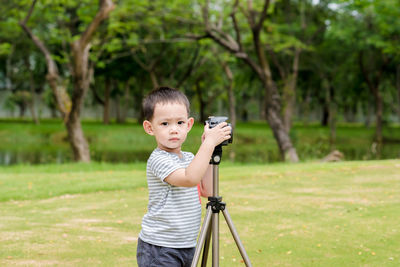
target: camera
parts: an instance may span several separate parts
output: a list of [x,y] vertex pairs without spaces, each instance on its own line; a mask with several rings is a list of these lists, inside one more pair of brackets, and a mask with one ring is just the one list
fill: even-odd
[[[210,129],[215,127],[216,126],[220,123],[224,122],[228,120],[228,117],[220,116],[210,116],[208,120],[205,121],[205,123],[208,123]],[[230,134],[231,136],[231,138],[222,142],[220,145],[225,146],[229,144],[230,143],[232,143],[233,139],[233,129],[232,129]],[[228,126],[231,126],[230,122],[229,124],[228,122]]]

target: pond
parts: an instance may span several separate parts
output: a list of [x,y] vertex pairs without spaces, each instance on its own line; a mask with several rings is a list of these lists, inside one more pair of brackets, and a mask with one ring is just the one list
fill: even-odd
[[[40,150],[34,150],[26,151],[22,150],[14,151],[0,151],[0,165],[30,164],[36,164],[59,163],[59,164],[73,161],[73,155],[71,151],[67,149],[52,150],[48,151],[42,149]],[[142,162],[146,161],[151,152],[147,151],[91,151],[91,157],[92,161],[100,162],[119,163]]]
[[[0,165],[29,164],[64,163],[73,162],[73,155],[69,148],[48,149],[44,148],[40,148],[25,150],[20,149],[16,150],[0,150]],[[341,145],[336,148],[345,155],[345,160],[363,160],[386,159],[391,159],[400,158],[400,144],[384,144],[379,153],[373,142],[369,147],[361,146],[355,146]],[[236,149],[233,147],[224,147],[223,160],[228,160],[243,163],[257,163],[276,162],[280,161],[280,156],[277,150],[251,147],[247,149],[246,148]],[[97,162],[120,163],[145,162],[150,154],[151,150],[129,151],[107,150],[101,150],[91,149],[91,160]],[[328,149],[323,148],[316,146],[298,146],[297,150],[300,158],[303,160],[319,160],[329,153]]]
[[[384,132],[384,143],[380,149],[372,140],[375,132],[373,127],[368,128],[358,125],[348,125],[338,126],[336,143],[335,147],[329,146],[329,128],[316,125],[298,125],[292,129],[291,137],[301,161],[318,161],[335,149],[342,151],[345,160],[358,160],[391,159],[400,158],[400,127],[385,127]],[[73,156],[68,141],[67,134],[63,125],[59,120],[43,121],[39,126],[28,122],[12,121],[0,122],[0,165],[29,164],[64,163],[73,161]],[[104,125],[100,122],[93,121],[83,122],[84,132],[90,146],[91,160],[97,162],[120,163],[145,162],[156,145],[154,137],[144,133],[142,124],[134,123]],[[272,132],[266,123],[255,123],[239,123],[235,130],[233,144],[224,147],[223,161],[231,161],[241,163],[261,163],[280,162],[281,158],[278,147]],[[201,136],[203,132],[203,125],[197,122],[187,137],[182,150],[195,153],[201,144]]]

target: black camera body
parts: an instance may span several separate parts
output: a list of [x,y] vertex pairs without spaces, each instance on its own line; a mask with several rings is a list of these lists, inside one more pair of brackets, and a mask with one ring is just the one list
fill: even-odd
[[[216,126],[220,123],[224,122],[228,120],[228,117],[222,116],[210,116],[208,120],[205,121],[205,123],[208,123],[210,129],[215,127]],[[229,144],[230,143],[232,143],[233,139],[233,128],[231,131],[231,138],[222,142],[220,145],[225,146]],[[229,124],[228,122],[228,126],[231,126],[230,122]]]

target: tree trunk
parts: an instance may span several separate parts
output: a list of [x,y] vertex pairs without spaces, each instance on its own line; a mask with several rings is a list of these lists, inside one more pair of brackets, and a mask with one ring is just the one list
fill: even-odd
[[379,89],[377,86],[372,88],[375,99],[375,108],[376,124],[375,137],[377,145],[376,148],[376,155],[378,159],[381,157],[382,148],[383,144],[383,137],[382,133],[383,123],[383,101],[381,93],[380,94]]
[[379,92],[379,88],[374,88],[375,104],[376,124],[376,140],[378,144],[382,144],[383,139],[382,135],[383,121],[383,101],[381,93]]
[[72,74],[74,81],[74,88],[72,96],[72,105],[70,114],[67,125],[70,143],[74,153],[74,157],[76,161],[90,162],[90,155],[88,143],[84,136],[81,125],[80,116],[84,98],[89,88],[90,80],[93,76],[92,73],[94,68],[89,68],[89,58],[90,42],[94,34],[101,22],[107,18],[110,12],[114,9],[114,3],[110,0],[100,0],[99,3],[100,8],[97,14],[81,36],[71,44],[72,57],[73,61],[72,68]]
[[110,77],[106,77],[105,86],[104,99],[103,118],[103,124],[108,125],[110,122],[110,99],[111,85],[111,81]]
[[370,75],[364,64],[363,59],[363,50],[359,54],[359,64],[363,75],[370,90],[372,95],[374,96],[375,104],[376,127],[375,137],[378,144],[378,152],[379,152],[382,144],[383,136],[382,138],[383,116],[383,101],[382,96],[379,90],[380,80],[383,70],[384,66],[387,62],[385,59],[383,64],[379,70],[374,80],[372,80],[373,75]]
[[67,124],[66,123],[68,133],[68,137],[71,147],[73,151],[75,161],[90,162],[90,157],[89,146],[87,141],[84,136],[79,115],[77,112],[73,111],[70,114]]
[[119,94],[118,93],[115,97],[115,120],[117,123],[121,123],[121,120],[123,108],[121,105],[122,104],[121,102],[121,98]]
[[400,65],[397,65],[396,76],[396,84],[398,96],[398,117],[400,123]]
[[328,80],[327,87],[327,100],[329,108],[328,125],[329,123],[330,133],[329,138],[331,151],[335,148],[336,138],[336,115],[337,109],[334,94],[334,89]]
[[19,116],[21,119],[24,118],[26,110],[26,106],[25,102],[22,102],[19,104],[18,105],[20,111]]
[[73,58],[73,68],[74,88],[72,96],[72,108],[67,123],[70,144],[74,154],[75,161],[90,162],[90,157],[89,146],[82,130],[80,118],[84,97],[89,87],[89,83],[88,66],[87,67],[89,52],[89,45],[82,49],[78,40],[71,45]]
[[265,56],[264,51],[261,46],[260,41],[258,35],[253,35],[254,43],[261,69],[258,73],[260,78],[264,85],[265,94],[265,98],[266,112],[267,120],[273,132],[274,136],[277,141],[282,157],[283,161],[298,162],[299,160],[295,147],[294,148],[288,133],[285,128],[283,120],[281,116],[281,107],[280,96],[276,85],[272,78],[272,75],[269,64]]
[[331,149],[334,149],[336,145],[336,114],[337,112],[336,103],[333,102],[331,106],[331,109],[329,119],[330,137],[329,142],[330,140],[330,145]]
[[157,77],[157,76],[154,70],[150,70],[149,72],[150,76],[153,86],[153,88],[157,88],[159,87],[159,83]]
[[283,120],[285,129],[287,133],[290,133],[290,131],[292,124],[292,119],[294,111],[295,101],[295,91],[296,81],[294,81],[294,77],[290,74],[284,82],[283,93]]
[[329,119],[330,113],[329,115],[330,109],[330,103],[326,101],[328,100],[326,98],[325,101],[321,101],[322,110],[321,119],[321,126],[325,127],[329,125]]
[[[273,98],[277,99],[276,98],[276,94],[267,98],[266,109],[267,120],[273,132],[274,136],[277,141],[282,157],[284,161],[294,162],[298,162],[299,160],[296,150],[293,146],[289,136],[283,124],[279,107],[274,102]],[[266,90],[271,90],[275,85],[270,85]],[[276,87],[275,86],[276,93],[277,93]]]
[[117,116],[117,123],[121,123],[121,124],[126,122],[126,119],[129,107],[130,93],[130,81],[129,79],[125,81],[124,88],[124,94],[121,101],[120,99],[119,101],[120,97],[118,97],[117,108],[122,107],[122,111],[121,109],[120,112],[119,116]]
[[298,76],[299,62],[301,49],[296,47],[294,56],[293,61],[292,73],[288,75],[284,82],[283,95],[284,104],[283,105],[283,118],[285,130],[289,133],[292,126],[293,114],[295,110],[296,104],[296,92],[297,80]]
[[330,115],[331,109],[331,103],[332,101],[330,89],[331,85],[329,79],[322,73],[320,73],[321,81],[321,85],[320,85],[325,94],[323,98],[320,98],[320,103],[322,108],[321,125],[322,127],[330,126],[330,122],[331,114]]
[[373,112],[371,106],[375,103],[371,103],[374,101],[370,98],[372,97],[369,97],[365,106],[364,114],[365,116],[365,120],[364,124],[366,128],[369,128],[371,124],[371,117],[373,116]]

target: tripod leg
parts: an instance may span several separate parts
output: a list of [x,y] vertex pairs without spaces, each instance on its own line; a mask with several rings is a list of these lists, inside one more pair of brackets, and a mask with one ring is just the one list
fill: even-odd
[[219,265],[219,213],[213,213],[212,216],[212,267],[218,267]]
[[251,267],[252,266],[250,260],[240,239],[235,227],[234,226],[231,218],[227,210],[228,209],[225,209],[222,211],[226,221],[234,239],[236,244],[245,263],[247,267]]
[[204,247],[202,258],[202,263],[201,267],[206,267],[207,265],[208,256],[209,248],[211,240],[211,227],[209,227],[207,233],[205,242]]
[[210,224],[212,216],[211,206],[207,208],[207,210],[203,223],[199,236],[196,247],[195,252],[191,266],[192,267],[196,267],[198,263],[202,247],[204,243],[206,235],[210,226],[212,226]]

